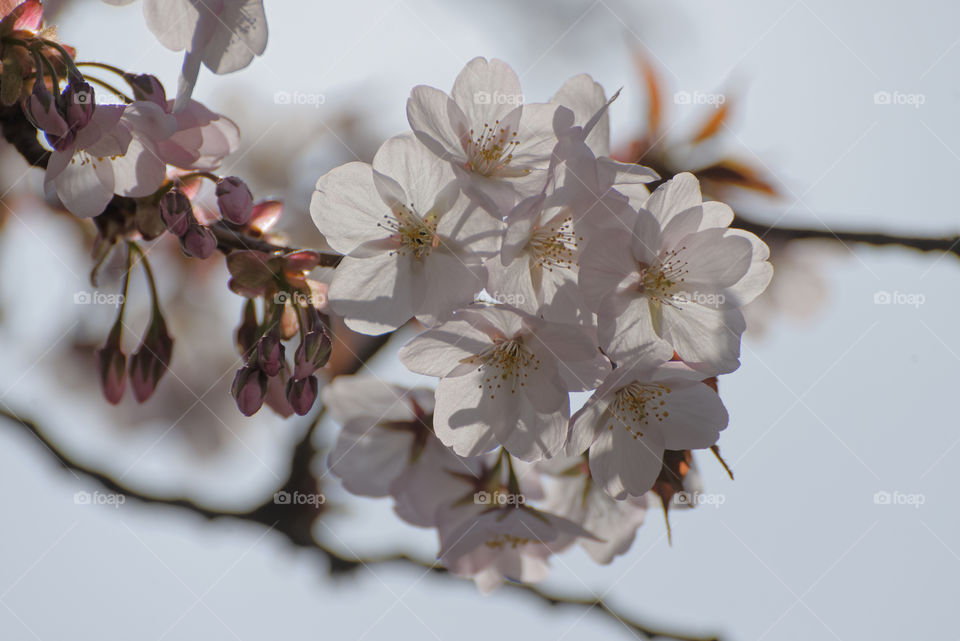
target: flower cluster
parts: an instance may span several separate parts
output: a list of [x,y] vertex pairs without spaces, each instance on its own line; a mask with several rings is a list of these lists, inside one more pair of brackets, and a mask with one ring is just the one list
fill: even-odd
[[[398,513],[413,524],[438,528],[441,560],[455,573],[471,576],[486,590],[506,578],[528,581],[543,577],[548,557],[579,540],[599,563],[627,550],[643,517],[647,492],[656,491],[674,453],[712,447],[727,424],[727,413],[709,378],[736,370],[744,324],[741,308],[763,292],[772,275],[767,246],[751,233],[729,228],[734,212],[721,202],[703,202],[697,179],[681,173],[649,192],[646,184],[660,179],[652,169],[609,159],[609,99],[589,75],[574,76],[546,103],[525,103],[516,74],[503,61],[475,58],[457,76],[450,94],[425,85],[413,88],[406,108],[411,131],[384,142],[371,163],[347,163],[320,178],[311,204],[312,217],[332,248],[346,255],[329,283],[329,307],[357,332],[376,334],[392,331],[414,318],[426,329],[400,349],[399,359],[413,372],[438,378],[435,393],[364,382],[335,381],[323,398],[344,426],[330,465],[351,492],[395,498]],[[570,392],[592,391],[594,395],[571,417]]]

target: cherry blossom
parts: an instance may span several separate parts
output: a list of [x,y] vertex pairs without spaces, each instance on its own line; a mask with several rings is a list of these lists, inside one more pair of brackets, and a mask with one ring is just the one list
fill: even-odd
[[519,197],[535,194],[542,185],[555,139],[552,132],[551,119],[556,106],[552,104],[525,103],[517,74],[501,60],[478,57],[468,62],[455,81],[450,95],[432,87],[421,85],[414,88],[407,102],[407,118],[412,129],[429,150],[451,163],[465,192],[480,202],[494,215],[501,216],[509,212]]
[[647,508],[647,495],[616,500],[604,491],[591,477],[586,457],[557,458],[538,464],[539,469],[551,474],[543,509],[566,518],[603,537],[601,541],[582,537],[578,542],[595,562],[608,565],[615,557],[626,553],[632,545],[638,528],[643,524]]
[[463,197],[449,167],[425,149],[411,134],[391,138],[378,150],[372,165],[357,162],[345,164],[320,178],[311,205],[312,218],[334,249],[346,255],[335,273],[328,292],[333,310],[345,317],[347,325],[354,330],[374,335],[395,329],[414,316],[429,325],[447,317],[456,308],[469,303],[486,285],[486,272],[481,258],[495,252],[503,225]]
[[554,514],[521,505],[498,507],[468,505],[440,513],[438,529],[441,547],[439,559],[452,573],[471,577],[482,592],[487,593],[499,586],[505,579],[524,582],[536,582],[545,578],[549,570],[548,558],[572,545],[579,537],[597,538],[573,521]]
[[641,496],[652,488],[661,470],[664,450],[681,450],[706,448],[716,443],[720,431],[727,427],[728,415],[717,393],[701,381],[702,375],[680,362],[658,363],[656,346],[648,345],[641,360],[619,365],[572,418],[567,453],[573,456],[589,450],[589,468],[592,479],[609,495],[618,499]]
[[582,255],[578,283],[598,317],[599,341],[613,361],[633,358],[651,339],[660,341],[662,351],[677,353],[684,361],[709,375],[733,371],[739,364],[740,337],[746,327],[739,308],[763,292],[772,275],[767,246],[751,233],[728,229],[734,212],[720,202],[702,202],[698,183],[691,174],[680,174],[658,188],[639,212],[630,235],[612,228],[602,231],[589,242]]
[[475,456],[501,445],[519,459],[531,461],[551,457],[561,450],[566,439],[569,410],[569,392],[593,389],[610,369],[609,363],[599,352],[589,332],[575,325],[550,322],[505,305],[488,306],[477,305],[457,312],[452,319],[416,337],[400,350],[399,359],[412,371],[441,378],[437,388],[434,426],[437,437],[460,456]]
[[[182,68],[176,103],[178,111],[187,105],[197,79],[201,63],[215,73],[226,74],[245,68],[255,56],[263,54],[267,41],[267,27],[262,0],[144,0],[143,11],[149,29],[164,46],[174,51],[186,50]],[[103,0],[109,5],[129,5],[135,0]]]

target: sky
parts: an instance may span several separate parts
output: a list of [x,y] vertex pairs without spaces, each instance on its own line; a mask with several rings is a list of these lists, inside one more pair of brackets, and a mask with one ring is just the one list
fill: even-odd
[[[953,396],[960,373],[960,339],[956,332],[960,262],[957,257],[839,245],[809,248],[812,265],[793,275],[801,282],[824,280],[826,301],[790,300],[810,318],[775,317],[766,333],[744,337],[741,368],[719,382],[731,420],[719,443],[737,478],[731,482],[710,455],[697,458],[707,492],[719,503],[672,515],[673,544],[667,542],[661,511],[651,510],[629,554],[602,568],[577,549],[554,559],[547,589],[578,596],[598,595],[648,623],[736,640],[952,638],[958,636],[954,611],[960,567],[960,530],[955,489],[960,483],[960,437]],[[291,115],[322,124],[345,104],[371,114],[372,135],[381,139],[405,130],[404,102],[412,86],[425,83],[447,90],[464,62],[477,55],[502,58],[518,69],[527,100],[545,100],[570,76],[587,71],[610,91],[624,87],[611,112],[614,142],[638,132],[644,100],[630,56],[639,48],[654,60],[672,91],[735,94],[739,104],[726,144],[773,175],[786,197],[751,211],[780,224],[945,235],[960,231],[952,184],[960,165],[960,128],[957,124],[960,7],[950,2],[829,2],[822,0],[631,2],[617,0],[519,3],[413,0],[313,3],[265,0],[271,33],[266,55],[233,77],[202,73],[196,97],[237,116],[248,148],[270,143],[272,126]],[[0,526],[0,638],[18,639],[157,639],[337,638],[369,641],[400,638],[529,639],[632,638],[619,623],[575,610],[554,610],[512,593],[481,597],[468,581],[452,582],[409,569],[373,567],[334,583],[318,560],[256,526],[225,522],[208,523],[173,510],[135,505],[77,504],[74,495],[97,487],[58,468],[40,444],[18,429],[0,433],[0,497],[8,518]],[[20,211],[0,239],[2,280],[0,336],[8,365],[0,371],[0,400],[37,416],[72,454],[154,492],[190,495],[217,505],[240,508],[272,493],[300,424],[262,419],[242,426],[215,459],[200,464],[176,438],[117,429],[100,399],[72,402],[52,385],[59,365],[45,353],[75,321],[69,299],[90,264],[85,252],[67,243],[62,222]],[[157,74],[173,87],[180,57],[155,45],[136,7],[115,8],[89,0],[63,14],[59,32],[82,56]],[[345,504],[316,534],[348,555],[407,549],[428,558],[436,551],[432,533],[398,523],[387,501],[349,498],[331,482],[328,498]],[[290,179],[307,191],[333,160],[352,160],[349,148],[294,163]],[[670,106],[670,136],[688,131],[709,106]],[[370,365],[379,376],[400,382],[415,381],[388,353]],[[275,92],[323,96],[319,106],[277,106]],[[23,261],[53,251],[58,260],[33,260],[25,271]]]

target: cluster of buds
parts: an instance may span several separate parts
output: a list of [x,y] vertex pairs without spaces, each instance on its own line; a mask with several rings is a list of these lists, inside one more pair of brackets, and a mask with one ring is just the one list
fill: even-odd
[[[161,197],[159,204],[160,215],[167,230],[179,238],[182,249],[187,256],[205,259],[212,255],[217,246],[217,240],[212,230],[199,222],[194,213],[190,197],[180,186],[175,185]],[[217,204],[223,221],[233,229],[242,229],[250,223],[255,209],[252,193],[244,182],[238,177],[217,178],[216,189]]]
[[[153,275],[143,253],[131,242],[128,246],[127,261],[123,288],[124,294],[117,318],[104,345],[98,350],[96,355],[102,389],[105,397],[111,404],[119,404],[125,392],[127,378],[129,378],[133,394],[138,403],[143,403],[151,397],[171,362],[174,342],[168,331],[166,322],[159,305]],[[147,274],[153,301],[151,318],[138,347],[128,361],[122,347],[123,322],[126,305],[126,296],[133,252],[137,254]]]
[[[319,255],[310,251],[297,251],[280,256],[252,250],[240,250],[230,254],[226,260],[231,274],[230,289],[248,299],[236,335],[236,342],[245,362],[234,378],[232,393],[241,412],[247,416],[255,415],[265,403],[282,416],[307,414],[317,399],[319,384],[316,372],[326,364],[331,352],[332,342],[327,328],[329,321],[322,312],[326,304],[326,287],[321,283],[307,279],[305,275],[319,264]],[[285,342],[297,336],[299,340],[291,367],[286,356]],[[255,301],[259,297],[263,302],[263,317],[258,319]]]

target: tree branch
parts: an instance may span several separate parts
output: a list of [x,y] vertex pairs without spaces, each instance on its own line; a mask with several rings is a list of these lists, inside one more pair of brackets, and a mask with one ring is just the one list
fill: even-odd
[[[246,512],[232,512],[205,507],[187,498],[169,498],[149,494],[130,488],[108,475],[76,460],[60,449],[44,433],[37,424],[1,407],[0,415],[35,437],[64,468],[95,481],[108,491],[145,504],[172,507],[198,515],[208,520],[227,519],[258,523],[285,536],[293,545],[313,551],[327,559],[330,576],[342,576],[370,566],[394,565],[425,570],[439,576],[448,576],[446,569],[439,565],[402,553],[362,558],[345,556],[316,540],[312,534],[313,520],[321,516],[323,506],[277,504],[271,499]],[[531,585],[506,582],[504,589],[517,594],[524,594],[541,603],[556,607],[592,610],[608,618],[616,620],[632,631],[648,637],[664,637],[681,641],[718,641],[717,637],[691,636],[654,628],[617,611],[601,598],[574,598],[550,593]],[[311,423],[303,437],[294,450],[290,474],[279,491],[316,491],[316,482],[310,473],[310,462],[317,452],[311,438],[320,420],[320,414]]]
[[762,239],[770,239],[786,242],[798,240],[824,240],[847,243],[867,244],[877,246],[896,246],[926,252],[939,252],[952,253],[960,258],[960,236],[944,237],[939,238],[895,235],[869,231],[858,231],[789,227],[785,227],[757,222],[738,213],[731,226],[754,233]]

